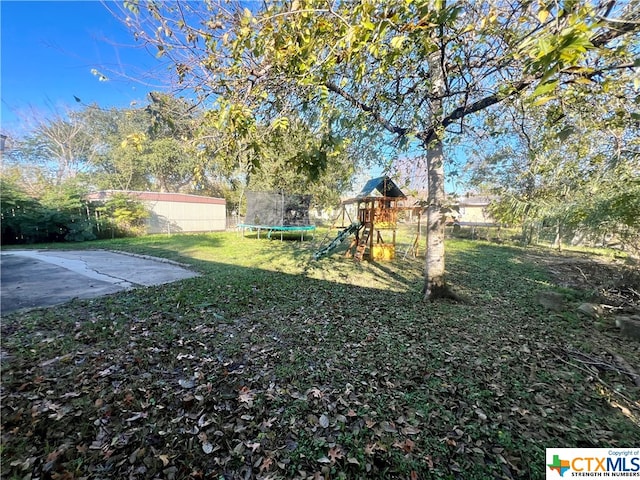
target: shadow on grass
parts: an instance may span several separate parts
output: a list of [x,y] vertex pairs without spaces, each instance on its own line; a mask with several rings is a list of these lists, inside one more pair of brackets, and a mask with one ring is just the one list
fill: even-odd
[[[585,326],[568,326],[563,317],[551,317],[535,306],[531,286],[547,281],[543,272],[521,260],[520,250],[468,242],[451,242],[448,265],[452,283],[479,300],[473,305],[419,303],[422,261],[359,265],[341,257],[308,264],[309,249],[284,243],[231,245],[219,262],[214,251],[198,251],[211,238],[195,236],[172,243],[160,239],[135,250],[181,257],[196,252],[190,262],[204,273],[203,277],[128,292],[3,319],[3,346],[10,359],[3,363],[3,458],[7,476],[45,476],[52,471],[80,476],[145,476],[257,478],[268,474],[289,478],[343,474],[352,478],[424,478],[545,478],[544,449],[549,446],[620,446],[638,444],[638,426],[605,401],[592,372],[558,361],[557,350],[567,344],[584,349],[586,340],[599,347],[612,340],[605,335],[585,339]],[[618,391],[632,396],[633,386],[617,375]],[[253,266],[233,265],[234,260],[255,262]]]
[[473,298],[503,298],[517,301],[531,298],[538,289],[548,288],[549,276],[538,267],[528,262],[522,260],[523,249],[515,247],[501,246],[471,241],[464,241],[456,240],[449,243],[455,253],[447,257],[447,273],[452,284]]

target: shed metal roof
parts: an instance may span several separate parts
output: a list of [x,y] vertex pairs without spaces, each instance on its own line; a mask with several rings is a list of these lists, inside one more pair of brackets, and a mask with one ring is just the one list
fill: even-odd
[[89,194],[88,197],[91,200],[106,200],[116,194],[125,194],[136,198],[141,201],[164,202],[187,203],[213,204],[222,205],[226,204],[225,198],[220,198],[178,193],[140,191],[120,190],[103,190]]

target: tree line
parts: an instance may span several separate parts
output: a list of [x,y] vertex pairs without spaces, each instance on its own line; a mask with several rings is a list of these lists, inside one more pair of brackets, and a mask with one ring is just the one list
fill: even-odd
[[[505,221],[522,223],[524,239],[531,238],[540,222],[555,224],[559,244],[569,230],[583,229],[596,235],[611,230],[631,244],[638,233],[638,158],[640,7],[638,1],[572,1],[365,0],[354,2],[303,0],[249,4],[240,1],[146,2],[132,0],[112,12],[130,28],[135,39],[153,48],[172,65],[173,80],[193,101],[152,93],[147,108],[113,111],[88,108],[78,114],[78,121],[87,126],[77,140],[91,145],[78,163],[67,157],[62,144],[42,151],[49,163],[54,151],[60,156],[53,180],[88,169],[95,185],[109,183],[120,188],[174,188],[221,196],[238,206],[246,187],[311,193],[330,204],[350,181],[355,170],[368,162],[385,160],[400,152],[411,152],[428,170],[427,224],[424,299],[453,296],[445,280],[444,226],[448,203],[445,197],[446,172],[454,162],[456,148],[465,140],[474,144],[470,157],[457,160],[470,166],[467,174],[473,186],[501,194],[493,213]],[[30,158],[39,158],[34,144]]]
[[[549,167],[570,169],[572,161],[579,173],[607,168],[595,155],[586,155],[600,165],[590,165],[581,152],[548,137],[555,131],[561,142],[575,132],[576,138],[585,126],[576,124],[575,114],[588,97],[604,103],[616,92],[628,102],[620,121],[637,125],[640,7],[638,1],[604,1],[405,0],[370,0],[339,2],[320,0],[294,0],[256,4],[211,0],[195,4],[188,2],[156,3],[133,0],[125,2],[121,16],[138,39],[152,46],[175,67],[176,82],[202,96],[223,99],[217,107],[238,114],[229,117],[232,123],[249,123],[262,118],[277,119],[301,114],[329,136],[339,131],[352,140],[374,139],[391,147],[421,152],[428,172],[427,224],[424,299],[454,296],[445,281],[445,167],[452,161],[445,151],[465,136],[487,133],[492,140],[511,127],[502,112],[510,110],[520,131],[509,131],[500,151],[517,150],[516,157],[503,167],[480,150],[484,165],[494,162],[495,171],[524,168],[531,172],[520,177],[521,191],[515,191],[500,183],[512,201],[513,219],[522,203],[520,218],[526,224],[546,212],[558,219],[559,228],[568,223],[560,208],[549,207],[554,197],[559,205],[582,181],[567,179],[568,185],[545,183],[545,179],[559,179]],[[626,177],[609,174],[627,184],[625,178],[637,176],[637,153],[632,145],[631,151],[615,158],[634,162]],[[621,195],[611,206],[638,198]],[[544,106],[550,115],[547,124],[538,121],[548,115],[537,110]],[[624,109],[615,109],[604,116],[618,116]],[[541,145],[530,127],[546,139]]]
[[491,213],[499,222],[522,227],[522,241],[526,244],[535,243],[541,229],[553,230],[555,247],[561,249],[564,242],[579,242],[602,246],[614,244],[636,254],[640,253],[640,124],[638,90],[625,77],[610,79],[602,85],[591,84],[589,89],[566,87],[561,102],[551,102],[540,105],[526,105],[503,112],[502,128],[492,130],[493,147],[475,153],[473,162],[469,165],[470,183],[479,189],[496,195],[497,199],[491,206]]
[[88,192],[98,190],[130,190],[186,193],[226,198],[229,211],[241,213],[244,206],[244,193],[248,189],[311,194],[319,206],[336,204],[344,190],[349,189],[359,156],[341,139],[333,138],[330,150],[326,147],[327,139],[310,129],[303,121],[283,118],[267,123],[241,123],[242,134],[223,126],[225,112],[201,109],[193,102],[167,93],[151,92],[147,106],[141,108],[101,109],[97,104],[35,120],[33,128],[25,134],[7,138],[3,152],[2,189],[3,243],[86,240],[102,236],[139,233],[146,211],[141,203],[118,195],[104,205],[86,200]]

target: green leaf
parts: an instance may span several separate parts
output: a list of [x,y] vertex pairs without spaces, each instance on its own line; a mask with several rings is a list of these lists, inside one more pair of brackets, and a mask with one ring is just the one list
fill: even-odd
[[396,49],[400,49],[406,39],[406,36],[394,36],[391,40],[390,44],[392,48]]
[[574,83],[581,84],[589,85],[593,84],[593,81],[591,79],[583,77],[578,77],[573,80]]
[[546,21],[549,16],[549,11],[543,9],[539,11],[537,17],[540,22],[540,23],[544,23]]
[[545,83],[541,83],[533,92],[531,96],[533,98],[546,94],[556,89],[558,82],[557,80]]
[[137,16],[139,12],[139,4],[138,0],[132,0],[126,1],[126,0],[123,2],[123,6]]
[[363,29],[364,27],[366,30],[373,31],[375,27],[375,26],[370,20],[367,19],[362,22]]
[[321,85],[318,90],[319,90],[319,99],[324,103],[328,100],[329,96],[329,91],[326,85]]
[[557,136],[562,141],[564,141],[575,132],[574,128],[570,126],[567,126],[560,131]]
[[540,97],[531,104],[534,106],[539,106],[543,105],[556,98],[555,96],[543,96],[545,97]]
[[272,126],[275,130],[279,130],[284,131],[288,129],[289,125],[289,119],[286,117],[278,117],[272,122]]

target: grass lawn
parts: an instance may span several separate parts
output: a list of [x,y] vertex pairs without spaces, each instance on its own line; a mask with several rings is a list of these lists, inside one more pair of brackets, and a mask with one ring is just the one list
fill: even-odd
[[[610,321],[579,318],[575,308],[592,293],[560,286],[541,263],[533,262],[530,250],[464,240],[448,241],[448,277],[455,290],[470,299],[468,303],[422,303],[420,299],[422,258],[383,263],[356,263],[337,254],[316,262],[309,260],[322,235],[312,242],[274,241],[223,234],[163,236],[89,243],[82,247],[117,249],[165,257],[192,265],[202,276],[165,286],[144,288],[101,298],[9,315],[2,319],[2,478],[79,479],[121,479],[378,478],[429,479],[545,478],[545,447],[640,447],[640,390],[612,359],[619,355],[636,368],[640,367],[640,343],[622,337]],[[549,312],[537,301],[538,292],[551,290],[564,295],[567,308]]]

